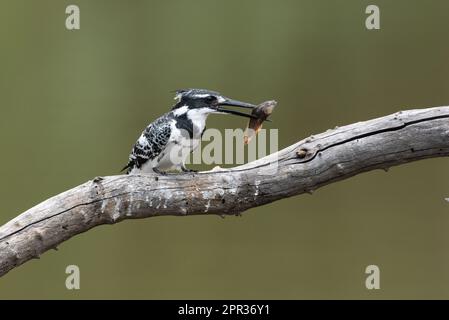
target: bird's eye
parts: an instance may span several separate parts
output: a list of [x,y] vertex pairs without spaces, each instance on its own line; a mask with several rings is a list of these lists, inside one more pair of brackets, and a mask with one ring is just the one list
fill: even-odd
[[214,96],[207,96],[206,98],[206,102],[207,101],[211,103],[216,101],[218,99]]

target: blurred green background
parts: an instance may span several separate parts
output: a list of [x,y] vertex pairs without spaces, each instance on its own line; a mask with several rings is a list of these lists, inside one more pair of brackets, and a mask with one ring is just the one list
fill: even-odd
[[[256,102],[275,98],[280,103],[268,128],[279,128],[280,147],[332,127],[385,115],[399,110],[449,104],[449,2],[399,0],[353,1],[281,0],[252,1],[196,0],[188,1],[44,0],[38,1],[0,0],[0,177],[0,224],[4,223],[40,201],[99,175],[115,175],[126,162],[131,147],[146,124],[168,110],[173,103],[171,90],[186,87],[209,88],[241,100]],[[62,244],[60,250],[45,253],[41,259],[28,262],[0,279],[0,298],[177,298],[259,298],[272,299],[335,298],[449,298],[449,204],[443,200],[449,196],[449,160],[441,157],[392,168],[388,173],[381,171],[370,172],[320,189],[312,195],[299,196],[250,210],[241,217],[221,219],[215,216],[167,217],[123,222],[114,226],[101,226]],[[81,9],[81,30],[68,32],[65,27],[65,7],[76,3]],[[65,267],[74,263],[81,268],[81,291],[68,291],[65,287]],[[381,11],[381,31],[368,31],[365,27],[365,9],[368,4],[377,4]],[[377,264],[381,271],[381,290],[368,291],[364,286],[366,265]],[[231,128],[243,127],[246,121],[230,117],[211,116],[208,127]]]

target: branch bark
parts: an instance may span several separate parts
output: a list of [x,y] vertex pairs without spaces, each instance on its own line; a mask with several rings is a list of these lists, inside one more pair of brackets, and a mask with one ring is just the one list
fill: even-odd
[[403,111],[388,116],[333,129],[300,141],[276,153],[244,165],[229,170],[223,169],[193,174],[129,176],[117,176],[99,177],[53,197],[24,212],[0,228],[0,277],[14,268],[52,248],[75,235],[102,224],[113,224],[123,220],[168,215],[182,216],[200,214],[237,215],[248,209],[266,204],[287,197],[311,192],[320,187],[370,170],[381,169],[426,158],[449,156],[449,106],[424,109]]

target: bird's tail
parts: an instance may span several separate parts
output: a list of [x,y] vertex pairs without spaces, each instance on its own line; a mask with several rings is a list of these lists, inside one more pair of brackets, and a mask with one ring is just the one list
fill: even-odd
[[121,169],[120,172],[122,172],[126,170],[126,172],[124,173],[129,174],[133,166],[133,163],[132,162],[128,162],[128,164]]

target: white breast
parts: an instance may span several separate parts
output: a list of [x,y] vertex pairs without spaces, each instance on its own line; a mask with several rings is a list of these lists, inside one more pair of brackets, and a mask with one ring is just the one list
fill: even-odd
[[193,151],[199,146],[201,135],[205,128],[206,124],[207,116],[215,110],[207,108],[188,110],[187,106],[183,106],[173,112],[175,116],[180,116],[186,113],[188,118],[193,124],[193,140],[176,126],[176,120],[172,120],[171,124],[171,134],[168,142],[164,149],[159,156],[152,160],[145,163],[140,170],[144,172],[152,172],[152,168],[157,168],[162,171],[175,170],[180,170],[181,166],[183,166],[186,159],[190,154]]
[[194,109],[187,111],[187,116],[192,122],[194,126],[194,138],[199,138],[201,135],[204,129],[206,124],[207,116],[215,110],[212,109],[203,108],[199,109]]

